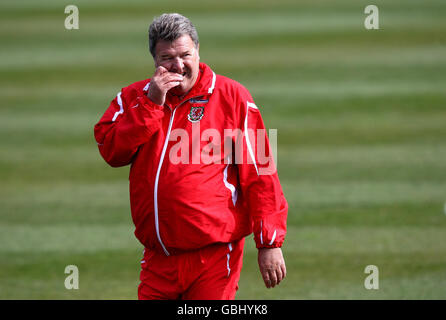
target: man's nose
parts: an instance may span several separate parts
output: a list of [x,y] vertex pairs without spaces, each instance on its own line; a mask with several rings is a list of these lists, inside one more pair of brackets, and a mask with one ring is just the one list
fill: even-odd
[[181,58],[174,58],[172,62],[171,69],[170,71],[173,72],[179,73],[183,73],[184,69],[184,64]]

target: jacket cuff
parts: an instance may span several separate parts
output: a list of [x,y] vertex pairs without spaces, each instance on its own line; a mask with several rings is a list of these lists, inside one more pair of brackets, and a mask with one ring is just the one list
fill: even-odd
[[271,215],[260,217],[254,221],[253,229],[254,233],[254,238],[256,245],[256,249],[265,248],[274,248],[281,247],[284,241],[286,233],[286,229],[287,207],[285,209]]
[[265,245],[257,244],[256,242],[256,247],[257,249],[270,248],[281,248],[283,243],[283,242],[281,243],[275,243],[272,245]]

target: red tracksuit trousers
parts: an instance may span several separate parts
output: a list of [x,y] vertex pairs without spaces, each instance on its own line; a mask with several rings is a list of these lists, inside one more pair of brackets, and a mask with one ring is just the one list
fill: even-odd
[[184,252],[179,254],[167,256],[164,253],[146,249],[141,263],[142,269],[140,275],[141,282],[138,288],[138,296],[139,300],[152,299],[172,300],[176,299],[191,300],[234,300],[242,267],[244,238],[236,242],[214,244],[197,250]]

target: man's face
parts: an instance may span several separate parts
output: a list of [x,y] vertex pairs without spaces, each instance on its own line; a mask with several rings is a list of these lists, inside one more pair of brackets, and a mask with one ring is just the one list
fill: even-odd
[[170,72],[183,75],[184,80],[177,86],[170,90],[176,94],[181,95],[185,94],[193,87],[198,76],[199,68],[199,45],[197,48],[189,35],[184,35],[172,42],[161,40],[158,41],[155,48],[155,67],[163,66],[165,68]]

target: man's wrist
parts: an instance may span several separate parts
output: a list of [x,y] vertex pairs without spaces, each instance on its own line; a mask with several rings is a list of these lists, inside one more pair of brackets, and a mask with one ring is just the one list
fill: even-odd
[[258,243],[256,246],[257,249],[267,249],[280,248],[282,247],[282,243],[274,243],[270,245],[266,244],[262,244]]

